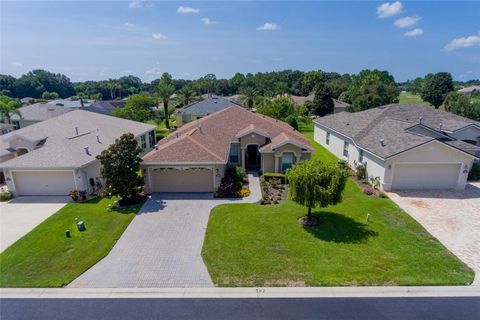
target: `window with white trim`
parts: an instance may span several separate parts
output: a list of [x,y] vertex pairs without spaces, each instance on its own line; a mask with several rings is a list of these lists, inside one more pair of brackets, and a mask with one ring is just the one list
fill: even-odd
[[240,155],[240,144],[238,143],[232,143],[230,146],[229,162],[232,163],[239,163]]
[[359,151],[358,162],[361,164],[363,164],[364,158],[364,152],[361,148]]
[[294,162],[294,154],[290,152],[283,154],[281,160],[281,171],[284,173],[287,169],[292,167]]
[[146,143],[146,139],[145,135],[142,135],[141,138],[141,146],[142,150],[145,150],[147,147]]
[[348,152],[349,147],[349,143],[346,141],[344,141],[343,152],[343,156],[348,157],[349,151]]
[[329,145],[330,143],[330,134],[328,131],[326,134],[326,145]]
[[150,131],[148,135],[149,135],[149,142],[150,148],[154,148],[152,147],[154,146],[156,142],[155,141],[155,133],[152,129],[152,131]]

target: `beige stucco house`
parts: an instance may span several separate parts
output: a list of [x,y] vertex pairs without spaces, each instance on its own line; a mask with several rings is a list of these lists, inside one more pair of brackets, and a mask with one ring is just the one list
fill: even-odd
[[159,142],[157,146],[143,157],[142,170],[145,177],[146,192],[212,192],[217,189],[224,174],[227,166],[242,166],[248,170],[255,170],[263,172],[283,172],[294,164],[305,159],[309,159],[313,150],[308,139],[284,122],[252,112],[238,105],[232,104],[231,106],[182,126],[174,133]]
[[314,140],[340,158],[346,160],[353,169],[360,164],[365,164],[369,177],[380,177],[382,190],[421,189],[454,189],[461,190],[465,188],[468,174],[474,160],[478,158],[480,147],[480,124],[475,121],[431,108],[417,105],[389,105],[355,113],[345,112],[315,119]]
[[92,191],[91,184],[99,180],[103,182],[100,172],[101,164],[95,157],[111,145],[115,140],[125,133],[133,133],[137,138],[139,144],[145,153],[152,149],[156,143],[155,126],[100,114],[81,110],[75,110],[0,136],[0,168],[3,172],[8,188],[15,196],[28,195],[68,195],[69,191],[74,189]]

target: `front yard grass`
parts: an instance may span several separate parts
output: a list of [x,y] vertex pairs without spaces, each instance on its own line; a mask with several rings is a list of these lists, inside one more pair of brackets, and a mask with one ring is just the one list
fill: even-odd
[[[69,283],[101,259],[105,257],[139,210],[140,204],[119,209],[107,209],[117,200],[98,197],[82,203],[69,203],[3,252],[0,256],[0,287],[61,287]],[[86,231],[78,232],[75,222],[75,218],[85,221]],[[65,232],[68,228],[71,232],[71,238],[67,238]]]
[[[236,204],[224,205],[214,208],[210,216],[202,254],[214,283],[218,286],[344,286],[369,285],[464,285],[473,282],[474,273],[447,250],[419,224],[390,200],[364,195],[362,191],[353,181],[349,180],[341,204],[314,210],[314,215],[322,221],[320,227],[310,228],[301,226],[296,220],[306,213],[306,209],[289,200],[277,206],[261,206],[254,204]],[[331,162],[337,159],[318,144],[312,143],[316,150],[313,157]],[[312,125],[301,125],[300,129],[313,141]],[[371,213],[371,222],[366,223],[366,214]]]

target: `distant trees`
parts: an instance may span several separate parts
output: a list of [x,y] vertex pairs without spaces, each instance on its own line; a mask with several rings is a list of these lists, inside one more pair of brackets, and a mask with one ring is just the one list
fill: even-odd
[[422,77],[418,77],[411,81],[410,80],[405,83],[405,89],[409,92],[413,94],[419,94],[421,93],[424,81],[424,80]]
[[398,102],[399,91],[396,85],[394,78],[387,71],[373,70],[363,70],[358,74],[352,76],[352,82],[343,98],[348,102],[351,103],[350,111],[355,112],[377,107],[379,106]]
[[161,101],[162,101],[164,109],[164,119],[165,125],[167,129],[170,129],[168,108],[169,102],[171,98],[175,91],[175,87],[172,85],[171,81],[171,77],[168,73],[164,73],[159,83],[158,84],[156,92]]
[[154,113],[152,109],[156,104],[155,100],[151,98],[145,94],[133,94],[128,97],[126,102],[125,107],[116,109],[112,112],[112,115],[118,117],[127,119],[135,121],[144,122],[154,117]]
[[256,88],[252,87],[247,87],[241,90],[242,99],[246,106],[250,107],[248,108],[253,108],[255,99],[258,95],[258,92]]
[[336,78],[326,82],[326,84],[330,90],[333,98],[338,99],[341,94],[347,91],[351,83],[351,77],[349,74],[345,74],[340,77],[341,78]]
[[192,102],[196,94],[191,87],[187,86],[179,90],[178,95],[178,101],[180,106],[185,106]]
[[42,98],[48,100],[54,100],[59,98],[59,94],[55,92],[50,92],[46,91],[42,94]]
[[257,108],[257,112],[288,123],[296,129],[298,129],[297,116],[297,107],[295,103],[289,98],[284,96],[285,97],[279,97],[271,101],[267,101],[263,104]]
[[457,92],[451,92],[445,97],[444,104],[445,110],[461,116],[469,118],[480,122],[480,102],[473,102],[469,95]]
[[309,105],[311,113],[318,116],[324,116],[330,114],[334,112],[334,103],[332,97],[331,91],[325,83],[321,82],[316,86],[314,93],[314,97],[312,103]]
[[421,95],[422,99],[430,103],[437,109],[438,109],[445,99],[448,93],[454,90],[454,86],[452,77],[450,73],[446,72],[440,72],[433,74],[428,74],[425,78],[424,83],[422,87]]
[[17,109],[21,107],[21,102],[17,99],[5,96],[0,96],[0,116],[2,120],[2,122],[11,123],[11,116],[15,114],[19,116],[20,117],[22,116],[19,110]]

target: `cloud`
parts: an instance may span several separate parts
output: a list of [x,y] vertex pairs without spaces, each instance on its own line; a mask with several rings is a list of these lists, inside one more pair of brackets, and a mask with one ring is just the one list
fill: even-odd
[[451,41],[445,46],[443,50],[447,51],[451,51],[455,50],[459,48],[464,48],[476,46],[480,46],[480,36],[478,35],[470,35],[472,36],[463,37],[455,39]]
[[128,30],[132,30],[135,29],[136,25],[132,23],[128,22],[127,22],[125,23],[124,23],[123,27]]
[[415,37],[423,35],[423,30],[419,28],[416,28],[412,30],[405,33],[404,35],[407,37]]
[[403,8],[401,1],[397,1],[393,3],[384,3],[379,6],[376,8],[376,12],[379,18],[385,18],[397,15],[401,13]]
[[16,61],[12,62],[9,64],[14,67],[21,67],[24,65],[20,62]]
[[200,12],[200,9],[195,8],[191,7],[181,6],[179,8],[178,6],[177,12],[181,14],[196,14]]
[[421,18],[422,17],[414,16],[407,16],[397,19],[394,23],[394,25],[399,28],[405,28],[414,26]]
[[264,31],[266,30],[271,31],[280,29],[279,25],[278,25],[274,23],[267,23],[269,22],[265,23],[261,26],[257,27],[257,30]]
[[205,18],[201,18],[201,20],[205,25],[209,25],[218,24],[218,22],[216,21],[214,21],[207,17],[203,17]]
[[156,75],[160,75],[162,74],[162,70],[160,70],[160,68],[155,67],[150,69],[149,69],[145,71],[146,76],[147,75],[151,75],[155,76]]
[[152,38],[156,40],[166,40],[167,38],[166,36],[160,33],[154,33],[153,35],[152,33]]
[[128,7],[131,8],[142,8],[143,6],[141,2],[141,0],[133,0],[129,3]]

